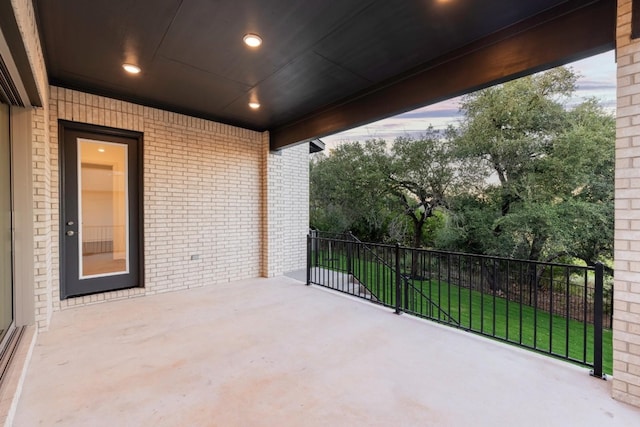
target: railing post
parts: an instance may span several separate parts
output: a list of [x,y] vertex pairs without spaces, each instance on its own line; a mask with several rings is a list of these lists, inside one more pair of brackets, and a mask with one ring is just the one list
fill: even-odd
[[396,242],[395,249],[395,286],[396,290],[395,295],[395,314],[401,314],[401,302],[402,298],[401,281],[400,256],[400,244]]
[[312,264],[311,266],[312,248],[312,238],[310,233],[307,237],[307,263],[306,280],[306,284],[308,287],[311,283],[311,270]]
[[603,291],[603,273],[604,271],[603,264],[599,262],[595,264],[595,281],[594,304],[594,368],[591,372],[591,375],[598,378],[606,379],[606,375],[603,375]]
[[353,241],[352,234],[349,230],[348,234],[347,245],[347,273],[349,277],[353,276],[352,255]]
[[609,307],[608,305],[609,313],[609,322],[608,329],[613,329],[613,323],[614,303],[614,289],[615,288],[611,287],[609,295]]
[[320,247],[320,242],[318,239],[320,236],[316,229],[312,234],[312,251],[314,258],[315,263],[314,264],[317,268],[320,264],[319,259]]
[[409,300],[409,279],[405,277],[402,278],[404,278],[403,282],[404,286],[404,307],[405,311],[409,311],[410,307]]

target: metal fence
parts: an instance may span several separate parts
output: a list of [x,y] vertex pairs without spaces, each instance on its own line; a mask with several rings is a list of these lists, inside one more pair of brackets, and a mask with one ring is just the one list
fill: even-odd
[[319,285],[356,296],[392,308],[398,313],[408,313],[591,367],[594,376],[603,377],[603,329],[611,327],[612,295],[604,292],[604,274],[602,266],[589,267],[528,261],[403,247],[399,245],[374,244],[361,242],[351,235],[310,234],[308,238],[307,284]]

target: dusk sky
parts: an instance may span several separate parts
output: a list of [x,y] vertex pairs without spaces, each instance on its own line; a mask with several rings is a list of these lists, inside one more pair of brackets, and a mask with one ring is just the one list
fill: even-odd
[[[444,129],[450,124],[455,124],[459,117],[459,105],[460,96],[446,101],[424,107],[347,131],[321,138],[329,150],[341,142],[352,141],[364,141],[368,139],[384,139],[392,142],[396,137],[407,135],[418,136],[423,133],[430,125],[437,129]],[[571,103],[580,103],[584,98],[594,97],[598,99],[601,105],[613,114],[615,110],[616,88],[616,68],[614,60],[614,51],[608,52],[566,65],[572,68],[581,76],[577,82],[578,89]]]

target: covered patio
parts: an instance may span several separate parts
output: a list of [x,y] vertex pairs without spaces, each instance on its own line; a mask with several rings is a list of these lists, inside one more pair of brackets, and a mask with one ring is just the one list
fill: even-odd
[[611,399],[611,382],[591,378],[586,369],[408,316],[396,316],[392,311],[283,276],[269,279],[254,279],[68,309],[54,313],[49,331],[39,333],[14,420],[14,426],[54,425],[81,426],[193,425],[304,426],[349,425],[500,426],[637,425],[640,410]]
[[[349,0],[320,2],[248,0],[244,1],[108,0],[81,1],[15,0],[0,2],[0,167],[5,176],[0,184],[2,299],[5,319],[0,328],[0,424],[24,426],[65,425],[638,425],[640,407],[640,31],[640,0],[412,1]],[[583,369],[326,292],[281,275],[304,267],[309,214],[308,162],[309,142],[343,130],[615,48],[618,74],[616,157],[615,294],[613,321],[613,381],[595,380]],[[106,275],[84,273],[83,260],[98,248],[126,265]],[[127,186],[80,186],[82,166],[100,176],[126,176]],[[84,211],[77,202],[102,191],[108,208]],[[126,155],[96,161],[104,146],[129,150]],[[260,49],[242,42],[250,35],[264,38]],[[86,240],[90,230],[121,230],[117,238],[108,232]],[[93,156],[81,157],[83,142],[92,147]]]

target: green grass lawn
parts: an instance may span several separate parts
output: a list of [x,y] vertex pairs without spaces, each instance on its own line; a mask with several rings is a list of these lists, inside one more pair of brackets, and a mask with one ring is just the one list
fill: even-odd
[[[449,283],[412,280],[407,302],[402,300],[403,311],[416,315],[433,319],[465,329],[536,350],[580,361],[593,362],[593,325],[573,320],[557,315],[552,315],[548,312],[498,296],[447,284]],[[361,260],[359,264],[354,266],[355,274],[382,303],[391,306],[395,306],[395,275],[391,269],[386,266]],[[603,372],[612,374],[612,331],[605,329],[603,333]],[[346,269],[346,261],[344,257],[338,256],[329,263],[320,261],[320,266],[331,269],[342,270]]]
[[[413,280],[413,286],[421,291],[426,296],[431,298],[432,304],[416,291],[410,288],[407,312],[453,324],[462,328],[494,337],[541,351],[577,360],[585,360],[589,363],[593,363],[593,325],[569,319],[526,305],[497,296],[444,283],[417,282]],[[603,372],[612,374],[612,331],[604,329],[603,334]]]

